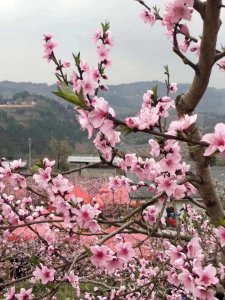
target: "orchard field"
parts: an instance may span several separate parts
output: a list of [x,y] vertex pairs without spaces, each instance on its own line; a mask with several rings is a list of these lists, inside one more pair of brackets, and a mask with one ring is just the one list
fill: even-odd
[[[225,275],[225,212],[223,206],[224,190],[216,185],[210,166],[214,158],[225,154],[225,122],[217,123],[212,133],[204,133],[199,127],[196,109],[208,87],[212,69],[225,71],[225,51],[219,33],[223,31],[223,10],[225,6],[222,0],[178,0],[158,1],[155,6],[141,0],[135,0],[139,6],[140,22],[144,22],[146,26],[162,26],[170,43],[170,49],[160,49],[160,51],[173,51],[177,56],[177,64],[183,64],[183,72],[190,68],[192,75],[192,82],[189,89],[174,99],[174,95],[179,89],[179,74],[173,74],[173,66],[164,66],[161,76],[165,78],[165,94],[159,93],[156,85],[143,92],[142,104],[137,114],[120,119],[107,101],[107,89],[108,71],[112,66],[112,57],[114,38],[108,21],[103,21],[93,37],[98,61],[96,67],[89,64],[81,52],[73,53],[70,61],[58,58],[57,44],[52,34],[48,33],[43,34],[44,57],[54,68],[57,84],[54,94],[73,105],[75,114],[81,129],[93,143],[101,160],[93,166],[107,165],[119,170],[121,175],[108,177],[109,180],[85,178],[81,182],[69,179],[70,174],[91,167],[87,165],[59,173],[54,160],[44,158],[27,171],[23,171],[24,162],[19,158],[4,166],[2,160],[0,168],[0,230],[1,234],[0,281],[1,299],[12,300],[52,299],[127,300],[167,299],[172,300],[205,300],[224,299]],[[131,134],[148,135],[149,156],[145,158],[119,150],[121,136]],[[129,194],[146,188],[150,195],[148,200],[131,202]],[[181,153],[182,143],[187,147],[192,166],[185,162]],[[198,18],[198,35],[192,35],[193,17]],[[134,174],[136,182],[127,177],[128,172]],[[185,203],[180,210],[179,202],[185,199]],[[146,38],[146,43],[152,42]]]

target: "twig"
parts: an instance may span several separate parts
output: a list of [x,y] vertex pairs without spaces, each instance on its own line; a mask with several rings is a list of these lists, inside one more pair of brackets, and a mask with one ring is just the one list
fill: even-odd
[[184,64],[186,64],[190,66],[195,72],[196,74],[200,74],[198,73],[200,72],[198,66],[195,64],[184,55],[180,50],[178,45],[177,36],[177,32],[178,34],[177,30],[179,23],[176,23],[175,27],[174,25],[173,38],[173,52],[175,53],[183,60]]
[[204,209],[205,210],[206,210],[206,206],[203,204],[202,204],[193,198],[189,196],[186,196],[188,197],[184,197],[194,204],[200,208]]
[[157,230],[161,220],[161,218],[165,209],[167,202],[167,197],[165,197],[163,205],[159,214],[158,213],[158,217],[154,227],[153,228],[151,232],[151,234],[154,234]]
[[151,9],[144,1],[140,0],[134,0],[138,2],[148,10],[151,11]]
[[196,11],[200,14],[202,19],[204,20],[205,14],[205,2],[203,2],[199,0],[195,0],[194,2],[194,6],[193,6]]
[[53,176],[57,176],[58,174],[67,175],[73,173],[78,172],[84,169],[95,167],[103,165],[102,164],[102,162],[97,162],[99,163],[93,163],[79,167],[80,168],[71,169],[71,170],[60,173],[53,174]]
[[43,198],[48,199],[48,197],[40,193],[32,188],[33,187],[27,186],[26,189],[31,192]]
[[104,237],[99,241],[96,243],[95,244],[95,245],[99,245],[102,244],[110,238],[114,236],[122,231],[127,228],[134,223],[135,223],[135,220],[130,220],[130,221],[124,224],[118,228],[118,229]]
[[110,290],[115,289],[117,288],[113,286],[113,287],[108,285],[105,283],[99,281],[91,280],[80,280],[81,283],[89,283],[102,286],[103,287]]
[[214,63],[221,59],[221,58],[225,57],[225,51],[218,53],[215,57]]
[[180,240],[181,236],[181,229],[180,222],[177,209],[175,201],[173,197],[172,198],[172,202],[174,210],[176,223],[177,239]]
[[[58,173],[52,173],[53,178],[54,177],[60,174],[65,175],[73,173],[78,172],[83,169],[90,168],[102,165],[102,162],[96,162],[98,163],[93,163],[86,165],[80,166],[79,168],[75,168],[64,172]],[[26,177],[30,177],[34,175],[31,173],[19,173],[22,175]]]

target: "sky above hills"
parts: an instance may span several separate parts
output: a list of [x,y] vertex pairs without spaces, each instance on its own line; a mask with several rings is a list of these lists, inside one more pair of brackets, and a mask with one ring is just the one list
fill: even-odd
[[[171,43],[165,35],[165,30],[158,22],[152,27],[143,23],[139,16],[142,8],[135,0],[42,0],[35,1],[27,0],[0,0],[0,37],[1,41],[0,60],[1,71],[0,80],[43,82],[51,83],[55,81],[53,64],[48,64],[43,58],[43,47],[42,34],[50,32],[54,35],[54,39],[58,44],[56,51],[57,56],[63,59],[72,61],[71,52],[76,53],[80,51],[83,58],[94,66],[97,61],[93,39],[93,32],[100,27],[100,23],[105,20],[110,21],[115,43],[112,53],[113,63],[112,67],[108,73],[110,84],[115,84],[149,80],[164,80],[163,73],[163,66],[168,64],[171,72],[172,81],[190,83],[194,74],[188,67],[183,65],[179,58],[171,50]],[[215,68],[209,85],[220,88],[225,88],[225,73]],[[191,27],[192,33],[198,37],[201,33],[201,20],[197,14]],[[164,2],[156,0],[150,0],[145,2],[152,5]],[[225,42],[221,36],[218,41],[218,47]],[[196,56],[190,56],[195,60]]]

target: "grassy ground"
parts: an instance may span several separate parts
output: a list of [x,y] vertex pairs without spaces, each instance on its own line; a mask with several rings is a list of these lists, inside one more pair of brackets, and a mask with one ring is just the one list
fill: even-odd
[[[70,300],[74,299],[78,300],[78,298],[76,296],[75,290],[73,289],[71,285],[65,283],[60,286],[59,290],[55,295],[55,296],[57,299],[58,300],[66,300],[64,299]],[[34,285],[33,290],[35,297],[41,297],[48,292],[48,289],[45,287],[39,284],[40,285],[36,284],[38,285]],[[19,291],[21,287],[22,288],[28,289],[31,288],[31,284],[30,284],[26,282],[24,283],[19,284],[21,285],[16,285],[16,290]],[[3,292],[4,293],[0,295],[0,300],[1,300],[5,299],[3,295],[5,293]]]
[[[64,284],[61,284],[59,289],[56,293],[55,296],[57,300],[80,300],[82,296],[78,298],[76,295],[76,291],[71,285],[67,283],[62,283]],[[32,285],[31,283],[27,282],[23,282],[21,283],[16,285],[16,289],[17,293],[21,288],[30,289],[33,285],[33,292],[35,296],[35,298],[39,296],[41,300],[41,297],[49,291],[51,290],[49,289],[48,291],[47,287],[40,284]],[[81,284],[81,289],[86,291],[89,292],[93,291],[93,285],[89,284]],[[0,294],[0,300],[4,300],[5,299],[3,295],[7,292],[6,291],[2,291],[4,292]],[[54,288],[57,284],[53,285],[49,284],[49,288]]]

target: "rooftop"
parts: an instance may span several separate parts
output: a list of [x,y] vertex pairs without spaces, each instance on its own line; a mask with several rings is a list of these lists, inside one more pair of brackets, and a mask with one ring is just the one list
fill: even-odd
[[101,160],[99,156],[69,156],[67,160],[67,162],[72,163],[96,163],[101,162]]
[[[221,186],[225,186],[225,167],[212,166],[211,168],[212,174],[214,178],[215,182],[216,182],[220,183]],[[131,199],[149,199],[152,197],[153,193],[150,192],[147,187],[143,187],[134,192],[131,192],[130,195]],[[133,181],[135,183],[137,183],[139,181],[137,177],[133,174],[129,172],[127,173],[127,177]],[[217,187],[220,188],[222,187]]]

